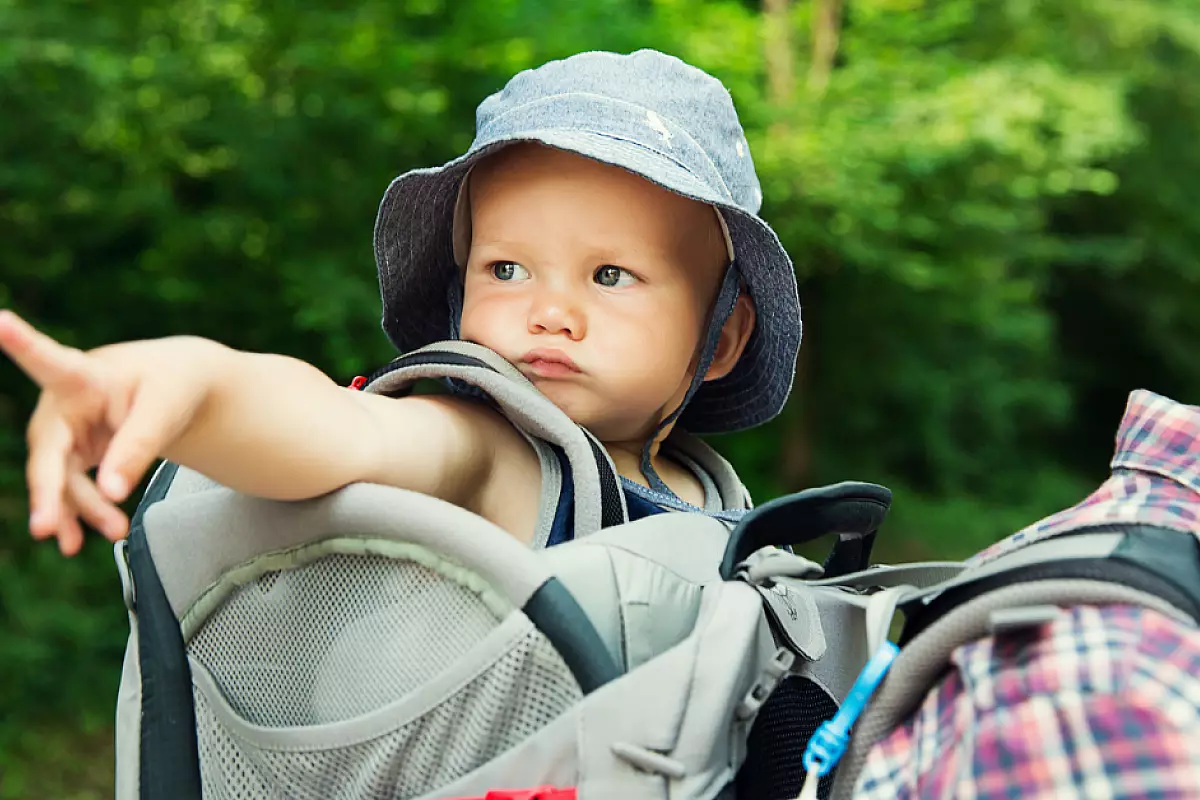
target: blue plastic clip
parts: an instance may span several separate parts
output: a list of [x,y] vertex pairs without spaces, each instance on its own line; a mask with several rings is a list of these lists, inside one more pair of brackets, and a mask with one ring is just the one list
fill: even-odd
[[804,768],[810,776],[814,774],[819,778],[828,774],[844,754],[848,744],[850,729],[860,716],[871,696],[880,684],[899,652],[899,647],[886,640],[879,649],[869,660],[853,685],[846,699],[832,719],[822,723],[809,741],[802,758]]

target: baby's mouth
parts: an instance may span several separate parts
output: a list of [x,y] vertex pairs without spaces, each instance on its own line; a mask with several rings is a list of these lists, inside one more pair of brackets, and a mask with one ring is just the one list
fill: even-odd
[[572,359],[560,350],[549,348],[539,348],[526,353],[521,359],[518,365],[525,372],[544,378],[564,378],[579,374],[582,372]]

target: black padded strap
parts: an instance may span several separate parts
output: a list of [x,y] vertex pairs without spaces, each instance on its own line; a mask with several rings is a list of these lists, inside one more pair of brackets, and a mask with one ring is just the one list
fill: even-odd
[[841,534],[826,562],[826,578],[866,569],[875,534],[889,511],[892,494],[886,487],[870,483],[844,482],[830,486],[814,488],[772,500],[748,512],[732,531],[721,566],[721,576],[727,580],[732,578],[738,564],[754,552],[765,547],[804,544],[829,534]]
[[601,527],[606,528],[627,522],[625,507],[621,492],[620,476],[615,470],[602,446],[591,433],[581,427],[590,447],[599,478],[601,502]]
[[[602,447],[593,436],[581,428],[588,442],[599,475],[602,528],[621,524],[626,521],[619,478]],[[393,372],[414,366],[446,365],[484,369],[493,372],[499,372],[481,359],[449,351],[426,349],[421,351],[400,356],[371,375],[366,383],[370,384]],[[388,396],[403,396],[411,390],[412,383],[399,385],[394,391],[388,391]]]
[[877,533],[873,532],[860,536],[849,536],[836,540],[823,564],[823,577],[833,578],[865,570],[870,565],[870,556]]
[[549,578],[529,599],[522,610],[553,645],[568,667],[585,695],[619,676],[620,670],[589,618],[566,587],[555,578]]
[[1023,582],[1080,579],[1115,583],[1158,597],[1185,613],[1200,625],[1200,543],[1193,534],[1152,526],[1131,524],[1082,529],[1079,533],[1125,533],[1124,538],[1108,556],[1061,559],[1029,564],[1003,570],[952,586],[927,601],[920,597],[901,605],[906,621],[898,644],[903,646],[949,611],[991,591]]
[[144,528],[144,515],[147,509],[165,496],[177,470],[177,465],[167,462],[155,476],[140,502],[133,517],[126,553],[134,589],[141,695],[139,774],[139,795],[142,800],[200,800],[201,788],[191,677],[179,623],[168,601],[153,562]]

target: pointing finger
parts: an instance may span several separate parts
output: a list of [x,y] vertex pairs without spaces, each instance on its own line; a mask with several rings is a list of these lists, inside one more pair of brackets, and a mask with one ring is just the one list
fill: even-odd
[[63,345],[35,328],[13,312],[0,309],[0,347],[31,379],[42,387],[65,392],[77,392],[91,386],[94,380],[93,372],[85,355],[78,350]]

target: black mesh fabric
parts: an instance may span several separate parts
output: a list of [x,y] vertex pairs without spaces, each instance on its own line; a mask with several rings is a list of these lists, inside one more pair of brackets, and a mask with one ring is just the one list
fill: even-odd
[[[821,723],[831,718],[838,709],[835,700],[809,679],[791,675],[782,681],[762,707],[751,729],[746,760],[736,777],[736,795],[739,800],[793,800],[799,793],[806,775],[802,762],[802,756],[806,745]],[[834,776],[832,772],[819,782],[818,797],[824,800],[830,796]]]

